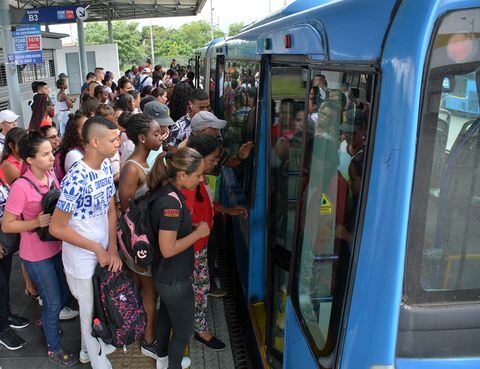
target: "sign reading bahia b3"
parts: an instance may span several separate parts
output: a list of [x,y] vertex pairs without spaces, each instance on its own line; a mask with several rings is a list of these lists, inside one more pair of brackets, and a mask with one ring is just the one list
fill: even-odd
[[24,10],[24,14],[19,14],[19,23],[24,24],[39,23],[43,24],[68,23],[76,22],[77,19],[86,20],[88,16],[86,8],[75,6],[52,6],[50,7],[45,7],[29,9]]

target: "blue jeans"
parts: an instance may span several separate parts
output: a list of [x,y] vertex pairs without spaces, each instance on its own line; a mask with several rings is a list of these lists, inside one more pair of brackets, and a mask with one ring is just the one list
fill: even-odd
[[31,278],[35,284],[43,302],[43,305],[41,317],[48,348],[48,351],[56,352],[62,349],[59,331],[59,312],[71,301],[72,296],[68,287],[63,267],[61,253],[58,254],[48,259],[36,262],[32,262],[24,260],[25,267]]

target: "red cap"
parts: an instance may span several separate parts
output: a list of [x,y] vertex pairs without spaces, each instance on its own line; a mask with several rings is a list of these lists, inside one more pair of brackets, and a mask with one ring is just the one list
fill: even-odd
[[141,65],[141,67],[140,65],[138,69],[141,71],[146,68],[144,67],[146,66]]
[[101,322],[99,318],[95,318],[93,322],[95,326],[96,325],[100,325],[100,321]]

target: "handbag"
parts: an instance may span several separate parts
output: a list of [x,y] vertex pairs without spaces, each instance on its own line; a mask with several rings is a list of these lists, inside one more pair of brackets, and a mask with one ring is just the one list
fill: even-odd
[[[60,191],[57,187],[54,180],[52,183],[52,186],[48,192],[42,193],[35,183],[28,178],[23,176],[18,178],[21,178],[25,180],[30,183],[30,184],[42,198],[41,201],[41,207],[44,214],[48,214],[52,215],[55,209],[57,203],[60,196]],[[49,231],[49,227],[47,226],[45,227],[39,227],[35,229],[41,241],[45,242],[50,241],[58,241],[58,239],[51,235]]]

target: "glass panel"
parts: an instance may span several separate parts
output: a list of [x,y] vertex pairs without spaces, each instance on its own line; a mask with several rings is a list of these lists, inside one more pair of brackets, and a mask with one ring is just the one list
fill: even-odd
[[[237,61],[227,61],[226,63],[223,86],[222,103],[222,115],[228,122],[227,126],[224,130],[223,135],[225,148],[230,154],[236,156],[241,145],[250,141],[254,141],[254,136],[256,128],[257,102],[257,95],[260,64],[256,63],[249,63]],[[242,165],[235,169],[247,200],[250,203],[252,192],[254,155],[250,155],[249,159]]]
[[272,79],[271,86],[272,96],[271,117],[272,115],[269,179],[270,209],[271,213],[270,222],[270,237],[273,247],[279,247],[290,250],[293,233],[297,198],[297,191],[298,179],[301,162],[303,143],[303,130],[305,118],[306,78],[306,72],[299,68],[271,68]]
[[478,88],[480,81],[480,9],[450,13],[444,18],[435,39],[432,51],[420,132],[411,209],[411,224],[409,232],[408,278],[407,299],[412,303],[441,302],[479,299],[480,279],[480,171],[480,117]]
[[[366,97],[367,82],[372,80],[371,76],[357,73],[346,73],[330,71],[315,71],[312,76],[305,143],[305,153],[301,180],[300,211],[298,241],[301,246],[300,253],[300,265],[298,279],[298,301],[304,321],[322,356],[328,356],[334,348],[337,340],[353,241],[356,227],[364,164],[364,150],[368,129],[368,115],[365,111],[370,110]],[[325,367],[331,367],[334,363],[324,359],[320,363]],[[363,95],[358,95],[353,91],[363,84]],[[334,354],[329,357],[333,360]]]
[[216,102],[215,99],[216,79],[216,59],[211,57],[210,62],[210,76],[209,91],[209,95],[211,110],[215,112],[215,106]]

